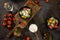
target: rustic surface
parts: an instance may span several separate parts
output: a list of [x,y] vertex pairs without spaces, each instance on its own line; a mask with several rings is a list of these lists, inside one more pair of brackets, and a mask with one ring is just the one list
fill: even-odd
[[[45,3],[45,1],[44,0],[40,0],[41,3],[42,3],[41,10],[39,11],[38,14],[36,14],[36,16],[32,19],[31,22],[29,22],[29,24],[27,25],[27,28],[23,30],[25,30],[25,35],[30,35],[32,39],[35,40],[35,39],[33,39],[33,36],[35,38],[34,34],[30,32],[30,33],[27,31],[28,29],[27,29],[28,27],[31,23],[34,23],[37,24],[39,28],[39,31],[41,31],[38,33],[40,40],[44,40],[42,39],[42,35],[40,35],[48,31],[45,25],[45,19],[51,16],[53,16],[58,18],[60,18],[60,15],[59,15],[60,14],[60,11],[59,11],[60,10],[60,4],[59,4],[60,2],[59,2],[60,0],[57,1],[58,0],[54,1],[54,0],[49,0],[49,3]],[[18,8],[20,8],[24,4],[24,2],[22,2],[18,4],[16,3],[13,3],[10,0],[0,0],[0,40],[21,40],[20,38],[17,38],[12,36],[10,39],[5,39],[6,36],[9,31],[7,28],[4,28],[4,27],[3,28],[1,24],[2,24],[3,15],[4,13],[7,13],[6,10],[4,9],[3,4],[4,2],[9,2],[12,3],[15,6],[18,5]],[[52,30],[51,34],[53,35],[53,40],[60,40],[60,27],[58,29]],[[42,33],[40,34],[40,33]],[[15,5],[14,4],[15,4]],[[18,9],[17,9],[18,10]],[[27,30],[26,30],[27,29]]]

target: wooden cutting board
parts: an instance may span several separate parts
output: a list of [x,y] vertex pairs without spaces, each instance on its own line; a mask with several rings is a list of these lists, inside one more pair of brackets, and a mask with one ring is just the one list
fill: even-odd
[[[25,20],[21,18],[18,14],[18,11],[14,17],[16,18],[15,24],[17,25],[12,29],[12,31],[7,34],[7,38],[9,38],[14,31],[14,30],[16,27],[19,27],[23,29],[23,28],[26,28],[27,24],[32,20],[33,17],[37,14],[38,11],[40,10],[40,6],[39,6],[32,1],[32,0],[29,0],[24,4],[24,6],[27,6],[30,7],[32,9],[32,16],[28,19]],[[21,25],[21,23],[25,23],[25,26],[24,27]],[[31,1],[33,3],[32,5],[30,4]],[[31,5],[31,6],[30,5]]]

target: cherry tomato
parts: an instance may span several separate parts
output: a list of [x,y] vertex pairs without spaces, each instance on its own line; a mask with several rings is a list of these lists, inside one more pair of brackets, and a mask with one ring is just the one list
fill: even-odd
[[11,26],[11,25],[7,25],[7,26],[10,30]]
[[56,25],[58,25],[57,21],[55,24]]
[[48,0],[46,0],[46,3],[48,3]]
[[3,20],[6,21],[7,21],[7,20],[6,16]]
[[10,17],[9,16],[8,21],[12,21],[12,18]]
[[25,27],[26,24],[24,22],[20,24],[23,26],[21,27]]
[[7,21],[8,24],[12,24],[12,22],[11,21]]
[[26,40],[30,40],[32,39],[28,36],[24,39]]
[[58,28],[59,27],[55,25],[54,28]]
[[53,29],[53,27],[51,26],[48,27],[51,29]]
[[11,13],[7,15],[10,17],[13,17],[12,13]]
[[4,21],[2,25],[5,26],[8,24],[5,22]]

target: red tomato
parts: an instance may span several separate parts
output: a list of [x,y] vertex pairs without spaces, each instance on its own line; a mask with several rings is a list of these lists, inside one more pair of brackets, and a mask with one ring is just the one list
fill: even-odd
[[54,28],[58,28],[59,27],[55,25]]
[[46,3],[48,3],[48,0],[46,0]]
[[14,17],[13,16],[11,13],[7,15],[10,17]]
[[51,29],[53,29],[53,27],[51,26],[48,27]]
[[11,25],[7,25],[7,26],[10,30],[11,26]]
[[9,16],[8,21],[12,21],[12,18],[10,17]]
[[7,18],[2,19],[5,21],[7,21]]
[[23,26],[21,27],[25,27],[26,24],[24,22],[20,24]]
[[12,22],[11,21],[7,21],[8,24],[12,24]]
[[26,40],[30,40],[32,39],[28,36],[24,39]]
[[5,22],[4,21],[2,25],[5,26],[8,24]]
[[58,25],[57,21],[55,24],[56,25]]

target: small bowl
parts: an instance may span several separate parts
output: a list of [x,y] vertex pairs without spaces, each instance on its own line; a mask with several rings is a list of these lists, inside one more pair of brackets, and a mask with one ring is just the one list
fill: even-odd
[[[19,9],[18,13],[19,13],[19,15],[22,19],[27,19],[31,17],[32,14],[32,11],[31,8],[29,8],[28,6],[25,6]],[[22,11],[24,11],[24,13],[22,13]],[[29,13],[27,13],[29,11]],[[21,15],[21,13],[23,14]],[[21,13],[20,13],[21,12]]]
[[[57,26],[59,26],[59,19],[55,17],[52,18],[56,19],[58,22]],[[51,29],[55,29],[55,27],[52,27]],[[46,22],[47,23],[47,25],[49,27],[48,22]],[[54,24],[52,23],[50,24],[51,27],[51,24]],[[47,20],[49,20],[49,18]],[[50,17],[51,18],[51,17]]]

